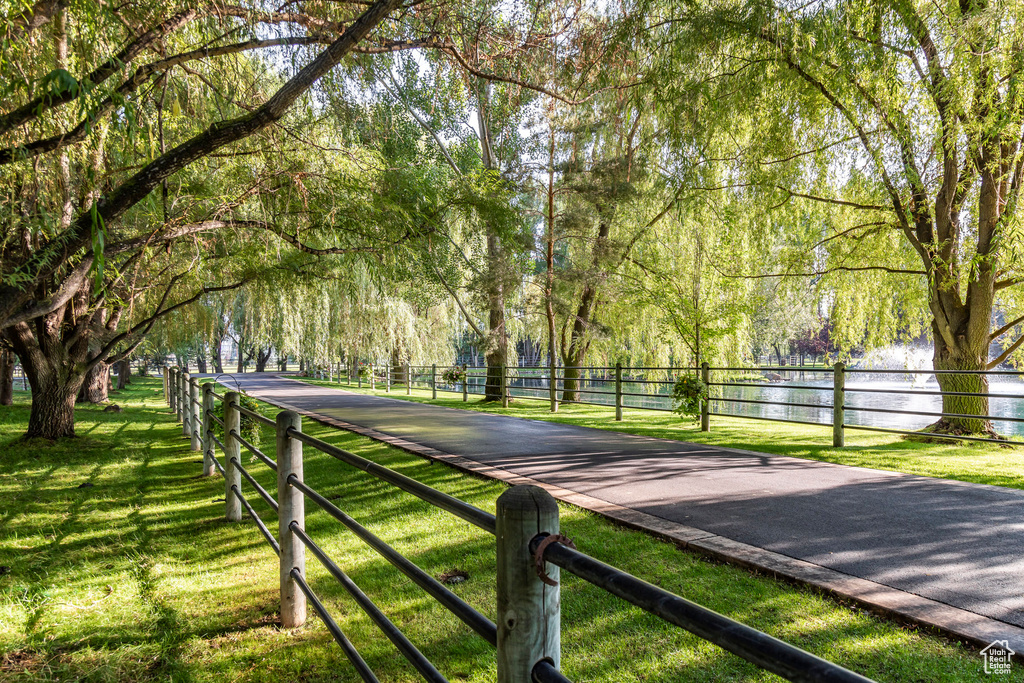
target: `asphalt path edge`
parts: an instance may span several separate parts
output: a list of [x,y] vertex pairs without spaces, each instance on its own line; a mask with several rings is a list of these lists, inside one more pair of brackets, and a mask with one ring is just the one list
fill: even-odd
[[[904,591],[674,522],[426,446],[273,399],[261,397],[256,390],[252,395],[262,401],[297,413],[322,424],[358,434],[430,460],[440,462],[470,474],[504,482],[510,485],[528,484],[544,488],[556,499],[602,516],[611,521],[712,558],[795,584],[813,588],[878,615],[981,648],[997,640],[1007,640],[1016,661],[1024,661],[1024,629],[1013,625]],[[318,387],[286,376],[280,377],[309,386]],[[578,540],[577,545],[585,552],[585,541]],[[332,387],[320,387],[340,391]]]

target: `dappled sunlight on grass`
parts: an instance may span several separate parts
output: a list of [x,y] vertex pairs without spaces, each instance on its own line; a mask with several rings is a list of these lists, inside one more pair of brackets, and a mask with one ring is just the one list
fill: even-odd
[[[223,479],[197,477],[201,466],[160,397],[158,380],[147,380],[114,397],[127,411],[112,415],[91,407],[78,410],[81,438],[55,444],[15,442],[28,417],[25,403],[0,411],[0,565],[11,568],[0,579],[0,680],[177,681],[356,681],[356,676],[320,620],[312,616],[305,627],[290,632],[279,628],[277,614],[278,561],[249,518],[238,524],[223,521]],[[562,505],[562,529],[586,552],[679,594],[884,681],[983,681],[980,658],[965,648],[881,620],[808,591],[696,556],[578,509]],[[579,681],[765,681],[778,679],[563,572],[563,668]],[[308,447],[305,451],[305,481],[434,576],[457,567],[470,575],[451,590],[494,619],[494,539],[486,533]],[[452,681],[481,683],[495,680],[493,649],[330,517],[307,502],[306,531]],[[305,421],[307,432],[490,511],[505,485],[472,477],[372,441]],[[310,554],[306,554],[309,581],[382,681],[414,681],[420,678]],[[246,456],[244,466],[273,494],[277,488],[273,471]],[[246,497],[273,531],[278,523],[272,511],[244,484]],[[272,450],[272,434],[265,430],[261,443]],[[519,402],[508,412],[531,416]]]

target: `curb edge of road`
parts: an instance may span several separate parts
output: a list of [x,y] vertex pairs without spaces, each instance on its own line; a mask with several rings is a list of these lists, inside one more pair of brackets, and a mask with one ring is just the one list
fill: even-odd
[[850,601],[869,612],[938,634],[956,641],[984,648],[995,640],[1008,640],[1011,649],[1016,651],[1015,660],[1024,662],[1024,629],[1001,621],[868,580],[720,536],[498,468],[294,406],[282,401],[259,398],[266,402],[298,413],[319,423],[354,433],[392,446],[421,457],[446,464],[463,472],[513,485],[524,484],[539,486],[561,501],[599,515],[611,521],[705,556],[795,584],[813,588],[842,601]]

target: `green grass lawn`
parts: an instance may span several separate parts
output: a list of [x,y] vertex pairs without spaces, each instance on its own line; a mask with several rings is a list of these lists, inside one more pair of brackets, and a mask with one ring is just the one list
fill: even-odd
[[[355,675],[318,618],[291,632],[277,626],[277,559],[250,520],[233,524],[223,520],[223,479],[199,477],[201,458],[190,450],[161,398],[159,380],[137,380],[129,390],[111,396],[126,412],[112,415],[92,406],[77,410],[78,438],[56,443],[17,441],[29,413],[23,396],[14,407],[0,408],[0,681],[356,681]],[[570,506],[562,506],[562,528],[584,551],[691,599],[881,681],[988,681],[975,650],[888,622],[810,591],[693,555]],[[563,670],[577,681],[756,681],[777,679],[568,575],[563,573]],[[458,567],[470,578],[452,589],[494,619],[494,540],[484,532],[308,447],[305,454],[305,480],[433,575]],[[493,650],[327,515],[307,504],[307,530],[451,681],[494,681]],[[472,477],[361,437],[305,421],[308,432],[490,511],[505,485]],[[413,681],[419,678],[312,556],[307,556],[309,581],[382,681]],[[246,465],[272,493],[274,474],[256,460]],[[272,512],[253,493],[249,499],[273,529],[277,525]]]
[[710,432],[701,432],[699,425],[667,412],[625,408],[622,422],[614,422],[614,408],[588,405],[561,405],[557,413],[550,413],[548,401],[516,398],[506,410],[498,403],[486,403],[471,395],[468,402],[463,402],[460,394],[439,392],[437,401],[430,399],[430,390],[415,388],[410,396],[405,395],[405,386],[395,387],[390,394],[379,388],[373,393],[369,389],[312,379],[302,379],[308,383],[451,407],[590,427],[660,438],[673,439],[844,464],[1024,489],[1024,449],[983,443],[920,443],[906,440],[896,435],[846,429],[846,447],[832,448],[832,428],[712,415]]

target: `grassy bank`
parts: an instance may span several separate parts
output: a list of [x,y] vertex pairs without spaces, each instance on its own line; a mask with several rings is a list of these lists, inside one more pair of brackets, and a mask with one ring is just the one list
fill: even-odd
[[585,405],[561,405],[557,413],[550,413],[548,401],[516,398],[506,410],[496,403],[484,403],[471,395],[469,402],[463,402],[460,394],[439,392],[437,401],[430,399],[430,390],[414,389],[411,396],[406,395],[404,386],[395,388],[391,393],[318,380],[302,379],[309,383],[450,407],[603,429],[659,438],[673,439],[817,460],[828,462],[1016,488],[1024,488],[1024,449],[980,443],[923,443],[908,441],[897,435],[846,430],[846,447],[837,449],[831,446],[832,428],[712,415],[711,432],[701,432],[698,425],[671,413],[625,408],[622,422],[614,422],[614,408]]
[[[94,406],[77,410],[79,438],[55,444],[15,441],[27,420],[26,403],[0,409],[0,601],[0,680],[169,681],[353,681],[357,679],[318,618],[291,633],[277,626],[277,559],[249,520],[239,524],[223,522],[223,479],[199,479],[200,465],[162,401],[157,380],[144,380],[112,398],[127,410],[111,415]],[[799,588],[703,559],[566,505],[561,526],[584,551],[707,606],[882,681],[986,681],[976,652],[911,629],[906,629]],[[563,575],[563,670],[578,681],[752,681],[778,680],[569,576]],[[305,463],[306,480],[434,576],[457,567],[470,576],[452,589],[493,619],[494,615],[494,541],[477,529],[307,447]],[[452,681],[494,681],[493,650],[330,518],[308,506],[307,530]],[[476,479],[352,434],[330,430],[306,420],[306,431],[491,511],[503,484]],[[309,580],[382,681],[413,681],[419,678],[311,556],[307,558]],[[273,492],[273,474],[258,461],[246,466]],[[273,528],[275,517],[254,494],[249,499]]]

